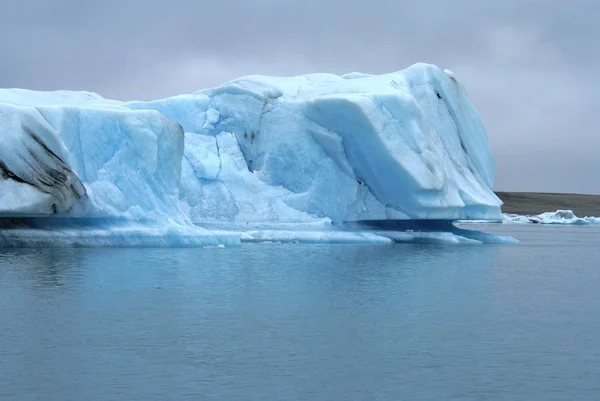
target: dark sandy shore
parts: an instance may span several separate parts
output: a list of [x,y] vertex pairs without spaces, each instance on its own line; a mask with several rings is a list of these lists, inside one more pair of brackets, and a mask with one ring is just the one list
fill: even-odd
[[573,210],[578,217],[593,216],[600,217],[600,195],[567,194],[551,193],[504,192],[495,192],[504,203],[502,209],[504,213],[511,213],[527,215],[536,215],[545,212],[552,212],[561,209]]

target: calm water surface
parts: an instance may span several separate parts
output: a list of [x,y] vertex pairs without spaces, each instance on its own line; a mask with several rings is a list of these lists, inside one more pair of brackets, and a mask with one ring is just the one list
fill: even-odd
[[0,400],[410,400],[600,400],[600,227],[502,226],[483,227],[487,230],[513,235],[522,241],[521,245],[463,246],[407,245],[382,246],[246,245],[236,249],[38,249],[0,250]]

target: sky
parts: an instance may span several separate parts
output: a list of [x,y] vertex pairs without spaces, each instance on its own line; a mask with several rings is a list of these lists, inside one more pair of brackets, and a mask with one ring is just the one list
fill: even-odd
[[393,73],[421,60],[452,70],[463,84],[485,124],[497,169],[496,190],[518,191],[600,193],[600,133],[594,120],[599,113],[600,82],[595,71],[600,61],[600,3],[595,0],[382,0],[356,1],[324,0],[101,0],[1,0],[0,5],[0,88],[16,87],[39,90],[87,90],[118,100],[150,100],[212,87],[236,77],[251,74],[286,76],[317,72],[344,73],[358,71],[368,73]]

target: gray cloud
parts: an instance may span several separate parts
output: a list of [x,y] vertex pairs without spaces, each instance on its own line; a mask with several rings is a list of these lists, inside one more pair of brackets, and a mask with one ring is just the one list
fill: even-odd
[[365,2],[274,0],[228,0],[216,2],[192,0],[106,0],[99,2],[72,0],[5,0],[0,3],[0,87],[20,87],[43,90],[64,89],[94,91],[112,99],[150,99],[199,90],[245,74],[292,75],[320,71],[338,73],[354,71],[381,73],[397,70],[421,60],[453,70],[463,82],[486,124],[498,170],[497,189],[600,193],[600,158],[596,157],[600,137],[591,123],[600,84],[593,70],[600,54],[595,50],[600,31],[595,20],[600,8],[594,0],[503,0],[426,0],[422,1],[374,0]]

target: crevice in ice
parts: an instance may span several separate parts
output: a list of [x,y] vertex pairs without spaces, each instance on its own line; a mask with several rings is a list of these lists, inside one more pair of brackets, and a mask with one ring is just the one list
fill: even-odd
[[264,116],[275,109],[277,101],[282,95],[281,93],[274,94],[270,93],[263,93],[264,97],[258,100],[263,100],[263,104],[261,110],[255,129],[250,128],[246,128],[241,136],[244,140],[244,147],[240,142],[240,138],[236,135],[241,152],[246,162],[249,171],[252,172],[256,171],[256,160],[249,155],[249,148],[255,148],[255,142],[260,140],[260,135],[262,131]]
[[215,139],[217,154],[219,160],[219,164],[218,169],[216,176],[216,180],[220,180],[219,179],[222,169],[222,160],[220,147],[218,137],[215,137]]

